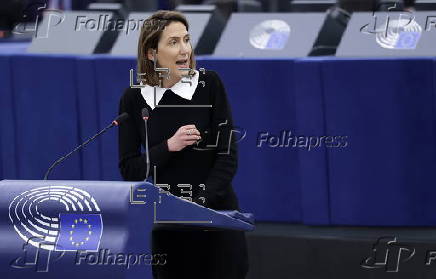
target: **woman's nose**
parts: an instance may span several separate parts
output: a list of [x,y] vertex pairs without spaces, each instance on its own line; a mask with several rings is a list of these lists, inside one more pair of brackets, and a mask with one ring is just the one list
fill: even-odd
[[181,44],[180,51],[182,54],[189,53],[189,52],[191,48],[190,44],[185,42],[182,42]]

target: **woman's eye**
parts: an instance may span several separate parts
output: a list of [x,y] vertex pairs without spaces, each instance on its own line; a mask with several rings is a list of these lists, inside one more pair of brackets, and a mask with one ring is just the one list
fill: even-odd
[[176,43],[175,39],[174,41],[173,39],[172,42],[171,40],[169,44],[171,45],[175,45]]
[[190,38],[186,38],[185,41],[185,42],[189,42],[190,40]]

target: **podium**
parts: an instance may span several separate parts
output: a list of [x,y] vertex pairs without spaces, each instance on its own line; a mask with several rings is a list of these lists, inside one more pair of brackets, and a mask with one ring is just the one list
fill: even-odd
[[167,226],[173,228],[204,230],[230,230],[249,231],[254,229],[254,225],[243,214],[216,211],[199,205],[164,192],[159,188],[147,182],[89,181],[68,181],[2,180],[0,186],[0,278],[42,278],[46,279],[89,278],[152,278],[151,271],[152,265],[166,264],[166,254],[153,255],[151,249],[151,231],[156,226]]

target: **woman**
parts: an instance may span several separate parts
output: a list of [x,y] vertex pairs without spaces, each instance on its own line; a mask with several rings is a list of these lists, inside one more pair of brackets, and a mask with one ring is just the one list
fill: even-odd
[[[151,113],[147,124],[151,170],[156,183],[169,185],[166,189],[173,194],[213,209],[223,210],[238,209],[238,202],[231,185],[237,166],[236,142],[231,140],[232,121],[230,108],[222,82],[214,71],[195,71],[195,61],[188,31],[189,27],[186,19],[181,13],[172,11],[158,11],[144,22],[138,44],[138,71],[141,75],[145,87],[140,89],[127,88],[120,102],[120,113],[128,112],[130,117],[119,131],[120,170],[124,179],[130,181],[140,181],[146,179],[147,167],[145,157],[141,152],[141,145],[145,147],[145,130],[141,112],[144,107]],[[222,279],[245,278],[248,268],[247,252],[244,233],[231,231],[172,230],[161,228],[153,230],[153,254],[167,254],[167,263],[162,266],[153,266],[153,274],[155,278],[217,278]],[[191,185],[191,189],[186,188],[187,183]]]

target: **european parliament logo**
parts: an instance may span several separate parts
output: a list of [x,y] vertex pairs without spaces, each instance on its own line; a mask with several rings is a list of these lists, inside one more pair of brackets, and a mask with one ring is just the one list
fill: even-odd
[[79,188],[68,186],[45,186],[32,189],[24,192],[14,198],[9,206],[9,217],[16,232],[25,242],[37,248],[52,251],[75,251],[79,250],[98,251],[103,229],[103,225],[101,211],[95,199],[87,192]]
[[381,31],[376,34],[376,41],[381,47],[389,49],[395,49],[399,50],[414,49],[416,48],[422,33],[422,27],[413,19],[400,19],[398,20],[392,20],[386,24],[387,28],[386,31]]
[[279,50],[283,49],[286,45],[288,41],[291,29],[289,25],[285,21],[281,20],[273,19],[275,20],[267,20],[263,21],[252,28],[249,35],[249,41],[251,45],[255,48],[265,50]]

